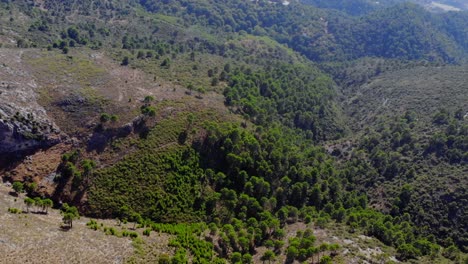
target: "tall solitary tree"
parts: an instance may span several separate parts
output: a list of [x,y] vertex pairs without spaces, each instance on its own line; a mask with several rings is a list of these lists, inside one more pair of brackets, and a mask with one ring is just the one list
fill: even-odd
[[139,224],[141,224],[143,222],[143,218],[142,217],[139,213],[133,213],[130,218],[130,221],[134,222],[133,230],[134,229],[136,229],[136,225]]
[[63,214],[62,222],[70,228],[74,227],[73,226],[73,220],[80,218],[78,210],[75,206],[70,206],[66,203],[64,203],[62,207],[62,216]]

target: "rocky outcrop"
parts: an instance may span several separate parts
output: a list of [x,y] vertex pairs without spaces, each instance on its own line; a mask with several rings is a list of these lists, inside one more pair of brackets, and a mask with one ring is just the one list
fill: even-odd
[[43,148],[47,148],[61,142],[59,135],[50,131],[39,131],[35,125],[29,126],[17,121],[12,121],[0,120],[0,155],[5,155],[13,153],[20,154],[23,152],[31,152],[37,149]]
[[1,65],[0,66],[0,156],[16,155],[20,155],[33,152],[39,149],[47,148],[60,142],[60,131],[47,114],[45,109],[37,102],[37,89],[39,88],[33,76],[28,72],[23,64],[22,59],[23,51],[19,50],[5,49],[1,49],[0,56]]

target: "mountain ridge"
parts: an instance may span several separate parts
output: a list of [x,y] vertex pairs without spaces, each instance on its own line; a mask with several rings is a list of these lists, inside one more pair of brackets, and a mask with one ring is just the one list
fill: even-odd
[[[230,261],[237,264],[239,255],[258,259],[297,262],[323,257],[325,261],[354,261],[359,253],[339,238],[343,251],[321,243],[307,233],[284,236],[290,225],[308,223],[321,228],[340,227],[344,236],[365,235],[380,239],[383,251],[361,259],[428,263],[465,261],[467,246],[465,227],[466,193],[457,184],[465,185],[464,176],[467,157],[465,65],[467,50],[466,25],[468,20],[465,13],[433,14],[414,4],[400,4],[359,17],[346,15],[339,11],[312,7],[294,1],[286,5],[261,1],[115,1],[67,1],[60,3],[44,1],[0,1],[1,53],[6,59],[0,69],[0,76],[11,79],[14,68],[28,73],[22,85],[0,95],[5,102],[14,103],[22,116],[28,117],[28,110],[21,110],[20,90],[35,82],[28,99],[46,111],[47,118],[60,129],[62,138],[54,147],[14,153],[15,161],[1,165],[2,179],[12,182],[24,182],[30,197],[46,197],[76,205],[83,214],[137,222],[150,233],[164,230],[175,236],[173,261],[201,263]],[[1,120],[24,120],[10,111]],[[438,95],[453,91],[441,100]]]

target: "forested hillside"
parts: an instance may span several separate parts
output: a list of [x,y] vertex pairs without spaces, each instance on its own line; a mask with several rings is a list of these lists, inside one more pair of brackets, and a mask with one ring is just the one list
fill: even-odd
[[[1,0],[0,5],[0,76],[0,140],[18,148],[3,148],[0,174],[5,181],[23,183],[30,197],[49,197],[56,201],[71,203],[87,216],[137,222],[149,235],[151,231],[171,234],[172,263],[256,263],[261,261],[331,263],[347,263],[363,261],[399,261],[413,263],[463,263],[467,261],[468,89],[468,16],[467,12],[431,13],[416,4],[387,2],[378,7],[367,1],[326,1],[295,2],[192,0],[15,1]],[[354,252],[345,237],[365,236],[377,238],[385,252],[368,255]],[[325,238],[321,233],[331,231],[340,238]],[[90,222],[91,228],[98,229],[97,222]]]

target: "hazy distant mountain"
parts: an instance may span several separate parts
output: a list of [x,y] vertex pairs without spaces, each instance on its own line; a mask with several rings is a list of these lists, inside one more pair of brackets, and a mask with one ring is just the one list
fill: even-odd
[[424,0],[413,0],[413,2],[420,4],[424,6],[430,10],[437,11],[459,11],[468,10],[468,1],[464,0],[440,0],[436,1]]
[[468,10],[468,0],[440,0],[436,1],[426,0],[383,0],[379,1],[367,0],[303,0],[302,2],[306,3],[322,8],[327,8],[340,10],[352,15],[360,15],[393,5],[399,3],[407,2],[411,2],[419,4],[423,6],[429,10],[436,12],[459,11],[464,11]]

